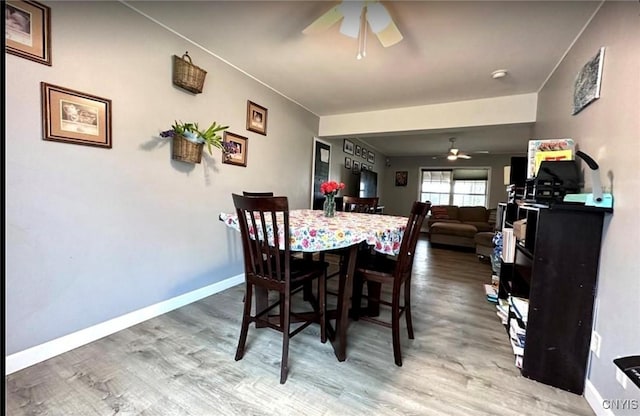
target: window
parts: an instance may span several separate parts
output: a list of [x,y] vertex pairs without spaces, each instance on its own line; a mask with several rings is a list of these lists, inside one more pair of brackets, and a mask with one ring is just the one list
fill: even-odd
[[466,169],[434,170],[422,169],[421,197],[421,201],[431,201],[432,205],[484,206],[486,206],[487,199],[488,169]]

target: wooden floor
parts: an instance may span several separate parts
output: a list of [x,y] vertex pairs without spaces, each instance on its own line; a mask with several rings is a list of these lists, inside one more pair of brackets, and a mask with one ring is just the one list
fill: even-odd
[[349,329],[348,359],[338,363],[330,344],[320,344],[317,325],[312,325],[291,340],[288,379],[285,385],[278,384],[282,336],[274,330],[250,327],[245,357],[240,362],[233,361],[240,327],[243,292],[242,285],[217,294],[10,375],[6,377],[6,414],[13,415],[314,415],[594,415],[585,398],[523,378],[516,367],[506,333],[495,313],[495,307],[486,301],[482,284],[490,281],[490,265],[478,261],[473,253],[433,248],[425,241],[419,241],[413,276],[413,320],[416,339],[409,340],[402,325],[403,368],[393,365],[391,330],[364,322],[351,322]]

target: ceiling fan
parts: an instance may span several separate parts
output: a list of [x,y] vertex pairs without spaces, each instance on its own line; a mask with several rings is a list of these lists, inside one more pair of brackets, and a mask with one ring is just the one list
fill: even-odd
[[455,137],[450,137],[449,140],[451,144],[447,154],[446,156],[448,160],[454,161],[458,159],[458,158],[463,159],[471,159],[471,156],[465,153],[460,151],[456,146],[455,148]]
[[330,9],[303,30],[303,34],[313,34],[323,32],[342,19],[340,32],[347,36],[358,39],[358,48],[357,59],[361,59],[366,56],[366,45],[367,27],[369,27],[384,47],[389,47],[401,41],[403,37],[384,5],[376,0],[354,1],[345,0]]

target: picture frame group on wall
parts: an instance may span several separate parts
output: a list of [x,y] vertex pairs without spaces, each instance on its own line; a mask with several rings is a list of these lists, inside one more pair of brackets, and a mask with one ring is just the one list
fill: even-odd
[[25,0],[17,1],[4,1],[6,52],[48,66],[52,66],[51,51],[51,13],[49,7],[37,2]]
[[351,169],[352,161],[353,160],[349,157],[345,157],[345,168],[347,169]]
[[112,148],[112,123],[111,119],[112,107],[111,100],[93,95],[46,83],[41,81],[43,140],[108,148]]
[[344,139],[343,144],[343,152],[349,154],[353,155],[354,153],[354,143],[351,141],[347,139]]
[[223,163],[245,167],[247,166],[248,138],[231,132],[225,131],[223,135],[223,144],[225,151],[223,151]]
[[248,99],[247,104],[246,129],[250,131],[258,133],[263,135],[267,135],[267,124],[268,110],[264,107],[253,102]]

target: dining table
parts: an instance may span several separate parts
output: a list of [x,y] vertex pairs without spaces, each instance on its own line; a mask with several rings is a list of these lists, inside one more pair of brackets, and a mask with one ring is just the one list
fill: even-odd
[[[338,361],[344,361],[346,357],[350,302],[353,288],[353,282],[359,246],[364,242],[378,253],[394,256],[399,253],[401,242],[407,223],[407,217],[377,214],[337,211],[333,217],[325,217],[323,210],[295,209],[289,211],[290,239],[290,250],[302,253],[308,258],[319,252],[344,248],[348,248],[348,261],[339,278],[337,310],[335,312],[335,329],[328,321],[327,332]],[[239,232],[240,228],[237,213],[223,213],[218,218],[227,226]],[[278,227],[281,234],[278,239],[280,247],[284,251],[283,227]],[[273,230],[267,229],[268,239],[273,246]],[[256,292],[256,302],[266,302],[266,291],[260,300]]]

